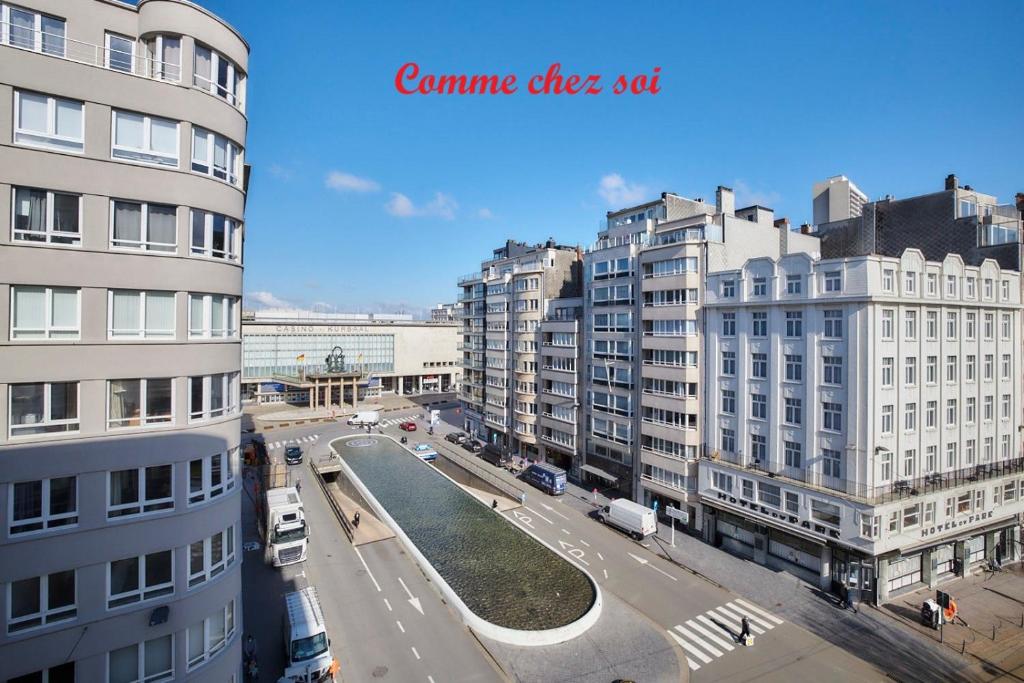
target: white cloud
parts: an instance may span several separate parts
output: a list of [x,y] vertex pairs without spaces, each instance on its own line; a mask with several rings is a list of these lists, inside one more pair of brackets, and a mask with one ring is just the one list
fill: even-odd
[[362,193],[375,192],[380,189],[380,185],[374,180],[339,171],[332,171],[325,177],[325,186],[340,192],[353,192]]
[[436,217],[446,220],[454,220],[458,205],[454,198],[441,192],[437,192],[431,200],[422,206],[418,206],[407,196],[401,193],[393,192],[390,200],[386,203],[385,208],[389,214],[399,217],[413,217],[417,216]]
[[642,185],[634,183],[628,183],[619,173],[611,173],[603,176],[599,181],[598,192],[608,205],[614,208],[620,208],[643,201],[648,195],[648,188]]
[[279,298],[272,293],[267,291],[258,291],[245,294],[245,298],[250,305],[257,305],[261,307],[275,307],[286,308],[292,306],[289,302]]
[[273,176],[284,181],[289,181],[293,176],[293,170],[289,168],[273,162],[268,168],[268,172]]
[[736,207],[741,208],[754,205],[758,205],[768,208],[774,208],[781,200],[781,195],[775,191],[756,190],[743,180],[736,180],[733,187],[736,199]]
[[494,218],[493,212],[489,209],[485,207],[478,210],[477,213],[477,217],[482,220],[490,220]]

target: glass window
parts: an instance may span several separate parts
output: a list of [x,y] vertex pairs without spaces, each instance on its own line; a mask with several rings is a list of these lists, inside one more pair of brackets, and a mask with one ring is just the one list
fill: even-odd
[[112,114],[113,118],[113,140],[111,154],[112,158],[176,168],[178,164],[179,152],[179,125],[177,121],[124,111],[114,110]]
[[129,248],[172,253],[176,251],[177,233],[177,219],[175,206],[132,202],[114,200],[112,206],[111,245],[116,248]]
[[80,289],[40,287],[11,286],[11,339],[77,339],[80,335]]
[[223,215],[196,209],[191,209],[191,253],[196,255],[233,260],[238,260],[240,253],[240,230],[237,222]]
[[173,569],[173,550],[167,550],[142,556],[113,561],[108,564],[108,609],[172,594],[174,590]]
[[161,379],[138,379],[112,380],[108,382],[108,429],[126,428],[171,423],[173,419],[173,395],[172,378]]
[[811,498],[811,514],[812,518],[822,523],[837,527],[840,525],[841,515],[840,508],[836,505],[820,500]]
[[7,633],[14,633],[75,618],[77,614],[76,599],[76,570],[66,570],[45,576],[13,581],[9,584],[8,595],[9,612],[7,626]]
[[156,638],[108,652],[108,683],[154,683],[173,680],[174,676],[173,664],[174,656],[173,634]]
[[[11,46],[61,57],[65,56],[66,44],[66,20],[33,11],[4,4],[0,8],[6,15],[0,17],[6,23],[6,42]],[[4,35],[5,31],[0,29],[0,37]]]
[[165,339],[175,337],[175,292],[167,292],[120,290],[109,290],[108,339],[120,338]]
[[83,123],[84,107],[83,102],[64,99],[25,91],[15,90],[15,109],[14,142],[18,144],[29,145],[62,151],[79,153],[84,151]]
[[211,176],[237,185],[239,180],[238,175],[238,158],[241,152],[239,147],[222,136],[197,127],[193,127],[191,171]]
[[81,241],[80,220],[80,207],[81,197],[77,195],[37,189],[14,187],[13,236],[14,241],[72,245],[79,245]]
[[197,87],[224,99],[241,109],[241,86],[244,78],[233,62],[217,52],[197,43],[195,47],[195,63],[193,84]]
[[131,516],[174,508],[173,487],[173,464],[153,466],[108,472],[108,481],[109,499],[107,509],[107,519]]
[[56,382],[52,383],[15,384],[9,385],[10,404],[10,437],[67,432],[77,432],[79,428],[78,413],[79,409],[78,382]]
[[222,649],[227,642],[233,637],[235,630],[234,600],[232,600],[224,607],[218,610],[208,618],[193,625],[188,628],[187,663],[190,670],[199,666]]
[[181,78],[181,38],[176,36],[158,35],[150,38],[146,41],[147,57],[149,64],[148,75],[153,78],[175,82],[179,82]]
[[9,527],[11,535],[35,532],[62,527],[70,527],[77,524],[77,478],[72,476],[49,479],[12,483],[8,492],[9,508]]
[[106,64],[107,68],[128,73],[134,73],[134,51],[135,43],[133,39],[107,32],[106,35]]

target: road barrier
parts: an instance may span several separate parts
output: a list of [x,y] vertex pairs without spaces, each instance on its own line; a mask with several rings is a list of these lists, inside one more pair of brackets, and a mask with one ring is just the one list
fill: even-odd
[[516,486],[499,477],[492,472],[488,472],[485,467],[453,450],[447,445],[451,442],[444,441],[439,448],[435,446],[435,450],[451,462],[474,475],[517,501],[523,500],[521,497],[524,493],[524,489]]
[[321,475],[315,463],[314,464],[310,458],[309,463],[309,468],[313,471],[314,477],[328,501],[331,508],[338,520],[349,541],[353,542],[353,529],[349,520],[344,512],[340,507],[334,497],[328,489],[328,485]]

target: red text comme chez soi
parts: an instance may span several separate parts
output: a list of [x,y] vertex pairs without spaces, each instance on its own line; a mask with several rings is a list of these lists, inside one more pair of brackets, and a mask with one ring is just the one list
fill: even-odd
[[[414,61],[401,66],[395,76],[395,89],[403,95],[428,94],[474,94],[511,95],[518,91],[517,76],[512,73],[504,76],[476,74],[420,75],[420,68]],[[546,94],[595,95],[602,92],[603,84],[599,74],[561,74],[561,63],[554,63],[549,66],[545,73],[533,75],[527,82],[527,91],[534,95]],[[614,81],[611,89],[614,94],[657,94],[662,90],[659,81],[661,67],[654,67],[652,76],[642,74],[633,76],[619,75]]]

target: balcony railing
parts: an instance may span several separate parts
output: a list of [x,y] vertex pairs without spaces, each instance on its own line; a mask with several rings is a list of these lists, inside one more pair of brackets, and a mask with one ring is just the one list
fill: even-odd
[[706,454],[703,458],[732,467],[758,473],[837,495],[853,498],[866,503],[877,505],[907,499],[1013,475],[1024,473],[1024,457],[986,464],[974,465],[947,472],[927,474],[916,478],[900,479],[893,482],[877,486],[871,486],[838,477],[830,477],[818,472],[784,467],[775,463],[743,462],[743,456],[723,453],[717,459]]
[[476,271],[471,273],[463,275],[458,278],[458,284],[461,285],[466,282],[469,282],[475,280],[482,280],[483,275],[480,271]]

